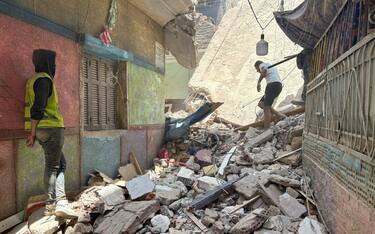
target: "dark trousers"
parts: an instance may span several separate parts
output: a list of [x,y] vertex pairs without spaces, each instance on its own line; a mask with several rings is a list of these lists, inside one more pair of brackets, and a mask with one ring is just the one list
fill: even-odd
[[36,133],[36,137],[38,141],[44,150],[45,158],[44,182],[48,197],[48,203],[52,203],[59,200],[65,199],[65,181],[64,174],[66,167],[66,163],[64,155],[62,149],[64,142],[64,128],[37,128]]

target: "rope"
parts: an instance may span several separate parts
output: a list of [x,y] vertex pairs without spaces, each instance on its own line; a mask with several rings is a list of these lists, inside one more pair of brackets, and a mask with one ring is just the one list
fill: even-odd
[[263,31],[267,28],[274,19],[274,17],[272,17],[270,21],[263,27],[258,18],[256,15],[256,14],[250,1],[251,0],[248,0],[248,3],[254,16],[256,20],[256,21],[262,30]]

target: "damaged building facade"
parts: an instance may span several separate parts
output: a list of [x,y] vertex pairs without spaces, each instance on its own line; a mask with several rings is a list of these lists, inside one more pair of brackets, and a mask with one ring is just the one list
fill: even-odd
[[[322,214],[332,233],[373,233],[372,225],[375,221],[374,217],[375,199],[375,143],[374,139],[375,123],[375,94],[374,90],[375,48],[375,5],[373,1],[344,1],[306,1],[294,11],[282,13],[276,13],[276,19],[281,27],[291,40],[306,48],[313,50],[309,74],[309,83],[307,87],[306,118],[303,143],[303,158],[304,166],[312,180],[313,185]],[[318,16],[320,21],[313,20]]]
[[[63,1],[0,1],[0,32],[4,36],[0,46],[2,74],[0,78],[0,102],[2,106],[0,113],[0,174],[3,179],[0,199],[3,204],[0,214],[0,221],[24,209],[30,196],[43,194],[43,155],[41,147],[37,144],[34,148],[27,148],[25,142],[23,103],[26,80],[34,73],[31,58],[33,50],[39,48],[54,50],[57,54],[56,83],[60,98],[60,107],[65,120],[65,137],[64,152],[67,158],[67,191],[75,190],[86,183],[89,174],[98,170],[110,176],[116,176],[118,167],[129,162],[129,152],[134,153],[143,168],[149,168],[162,142],[164,130],[165,74],[164,58],[167,47],[181,62],[193,66],[195,51],[192,36],[193,31],[186,33],[189,29],[181,30],[175,17],[184,13],[191,7],[191,0],[166,1],[162,0],[147,4],[143,1],[132,0],[120,1],[87,1],[65,0]],[[112,40],[111,45],[104,45],[99,38],[105,25],[110,25],[112,29],[110,33]],[[183,43],[189,51],[178,51],[175,45]]]

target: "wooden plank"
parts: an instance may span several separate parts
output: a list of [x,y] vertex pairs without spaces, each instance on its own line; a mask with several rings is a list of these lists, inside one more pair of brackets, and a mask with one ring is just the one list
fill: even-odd
[[18,213],[9,217],[6,219],[1,221],[0,224],[0,233],[1,233],[17,225],[22,222],[23,222],[24,215],[24,211],[22,211]]
[[253,198],[247,201],[243,202],[244,203],[240,205],[236,207],[236,208],[229,212],[229,214],[235,213],[235,212],[244,207],[255,201],[262,196],[260,195],[258,195]]
[[[251,127],[255,128],[260,127],[262,127],[264,124],[264,120],[261,120],[245,126],[236,129],[234,130],[238,130],[245,131]],[[287,116],[291,116],[303,113],[305,112],[305,107],[300,107],[290,111],[283,113]],[[272,121],[276,119],[274,118],[272,118]]]
[[136,170],[136,171],[139,175],[143,175],[143,171],[134,153],[132,152],[130,152],[129,157],[131,162],[134,166]]
[[277,161],[281,159],[292,155],[302,150],[302,148],[298,148],[300,149],[295,150],[285,154],[286,155],[283,155],[273,160],[273,162]]
[[201,223],[201,221],[196,218],[195,215],[185,209],[184,210],[185,214],[196,224],[197,227],[198,225],[199,229],[205,233],[207,231],[207,227]]

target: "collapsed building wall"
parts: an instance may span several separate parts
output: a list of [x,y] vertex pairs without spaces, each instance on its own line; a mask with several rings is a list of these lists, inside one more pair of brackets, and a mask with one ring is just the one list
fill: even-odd
[[[293,44],[278,27],[276,22],[272,21],[265,31],[265,35],[266,39],[269,43],[269,55],[262,57],[258,57],[255,53],[256,44],[260,38],[261,31],[254,17],[251,13],[250,8],[247,1],[243,0],[238,2],[237,6],[229,10],[223,18],[218,28],[198,66],[189,84],[190,88],[195,92],[203,92],[209,95],[209,99],[216,102],[224,102],[224,105],[218,109],[218,115],[223,119],[240,124],[246,124],[256,119],[256,105],[263,93],[256,93],[256,85],[259,74],[255,71],[253,63],[257,60],[261,60],[268,61],[272,63],[281,60],[286,56],[300,52],[300,47]],[[286,99],[289,101],[295,97],[302,83],[301,73],[296,66],[295,61],[293,60],[278,66],[281,77],[284,81],[284,88],[277,102],[276,106]],[[278,10],[278,1],[252,1],[256,12],[265,25],[273,16],[271,9]],[[295,7],[294,3],[290,2],[285,5],[286,10]],[[265,88],[265,83],[263,83],[263,92]]]

